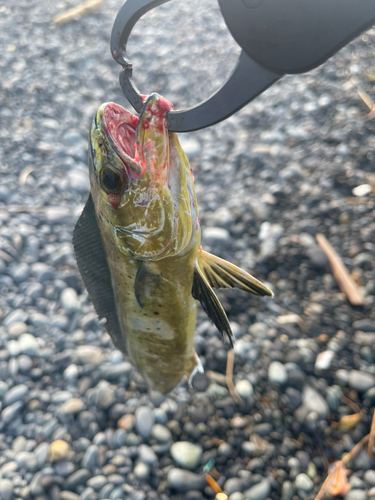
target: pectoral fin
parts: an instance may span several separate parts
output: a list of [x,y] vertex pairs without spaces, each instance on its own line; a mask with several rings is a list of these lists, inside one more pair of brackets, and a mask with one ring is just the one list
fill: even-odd
[[111,281],[111,277],[102,242],[99,228],[96,221],[94,204],[90,193],[89,198],[79,219],[75,227],[73,235],[73,244],[78,267],[91,300],[99,317],[107,320],[105,327],[117,348],[126,354],[126,348],[124,338],[122,334],[118,318],[113,290]]
[[226,333],[233,348],[234,337],[226,314],[219,300],[210,285],[198,262],[196,262],[194,268],[194,278],[192,292],[193,297],[197,300],[199,300],[204,310],[208,316],[213,322],[217,328],[222,334]]
[[256,295],[266,296],[273,296],[273,292],[263,284],[245,271],[231,263],[215,256],[202,250],[200,250],[198,254],[198,262],[201,270],[207,279],[211,287],[222,288],[237,288]]

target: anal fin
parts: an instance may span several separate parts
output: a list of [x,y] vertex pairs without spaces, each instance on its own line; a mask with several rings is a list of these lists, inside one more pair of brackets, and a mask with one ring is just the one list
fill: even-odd
[[219,300],[213,290],[203,271],[201,270],[198,262],[196,262],[194,268],[194,276],[192,292],[193,297],[200,302],[204,310],[208,316],[213,322],[217,328],[222,334],[226,333],[233,348],[234,337],[226,314]]
[[200,250],[198,254],[198,260],[199,266],[211,286],[217,288],[237,288],[256,295],[266,296],[273,296],[273,292],[271,290],[258,280],[245,271],[231,263],[207,252]]

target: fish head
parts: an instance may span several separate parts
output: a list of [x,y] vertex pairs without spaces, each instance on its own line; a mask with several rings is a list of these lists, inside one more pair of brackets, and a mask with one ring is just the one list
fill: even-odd
[[191,170],[186,156],[178,140],[177,134],[168,131],[166,122],[168,110],[173,109],[172,104],[157,94],[151,94],[145,101],[139,118],[116,103],[106,103],[100,106],[92,125],[90,136],[90,174],[91,190],[98,220],[113,232],[117,247],[124,253],[130,253],[141,260],[157,260],[179,254],[200,231],[196,198]]

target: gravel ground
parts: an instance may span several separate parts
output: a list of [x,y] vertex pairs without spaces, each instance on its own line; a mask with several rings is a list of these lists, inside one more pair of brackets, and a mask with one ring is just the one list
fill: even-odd
[[[362,186],[374,182],[374,121],[366,119],[367,110],[356,92],[361,87],[374,97],[375,90],[364,74],[373,68],[375,30],[363,35],[320,68],[302,76],[286,77],[235,116],[213,128],[181,137],[195,175],[205,248],[244,267],[269,284],[276,294],[274,300],[251,298],[238,291],[219,293],[237,337],[234,382],[243,402],[236,404],[219,375],[225,373],[228,347],[200,310],[195,342],[206,373],[195,378],[193,391],[183,382],[169,397],[149,392],[129,362],[117,351],[97,319],[77,271],[71,241],[72,230],[88,194],[86,133],[95,110],[104,100],[125,103],[118,82],[119,68],[109,55],[109,33],[121,1],[108,0],[101,12],[59,28],[51,26],[52,17],[75,3],[20,0],[16,7],[8,0],[0,8],[0,36],[2,55],[0,62],[0,311],[0,496],[2,500],[190,499],[199,500],[216,496],[203,477],[202,467],[213,458],[218,481],[231,500],[304,500],[315,495],[327,474],[326,464],[338,459],[369,431],[375,396],[375,198]],[[215,2],[195,0],[186,3],[176,1],[157,9],[137,25],[129,47],[137,82],[144,93],[158,91],[179,106],[194,104],[214,91],[230,72],[239,51],[222,24]],[[352,307],[339,290],[313,235],[320,232],[329,239],[361,286],[365,299],[364,307]],[[344,500],[364,500],[375,497],[374,461],[361,451],[351,463],[350,489]],[[338,429],[334,422],[354,411],[341,399],[345,395],[365,413],[353,430]],[[5,207],[25,205],[23,213],[12,212]]]

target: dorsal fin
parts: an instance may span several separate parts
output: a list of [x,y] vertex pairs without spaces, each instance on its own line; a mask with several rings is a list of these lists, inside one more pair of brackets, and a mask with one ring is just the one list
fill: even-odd
[[207,252],[200,250],[198,253],[198,260],[199,266],[212,287],[221,288],[237,288],[256,295],[266,296],[273,296],[273,292],[269,289],[265,285],[245,271],[231,263]]
[[226,333],[233,348],[234,337],[226,314],[219,300],[210,285],[205,275],[201,269],[198,262],[196,262],[194,268],[194,276],[192,292],[193,297],[197,300],[199,300],[204,310],[208,316],[213,322],[217,328],[222,334]]
[[91,300],[99,317],[107,320],[105,327],[112,339],[116,347],[124,353],[127,351],[124,338],[122,334],[118,318],[115,299],[112,286],[111,277],[99,229],[95,215],[95,209],[91,194],[90,194],[83,211],[75,227],[73,234],[73,244],[76,258],[79,270]]

